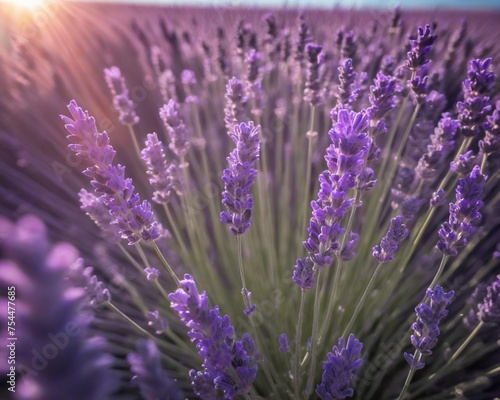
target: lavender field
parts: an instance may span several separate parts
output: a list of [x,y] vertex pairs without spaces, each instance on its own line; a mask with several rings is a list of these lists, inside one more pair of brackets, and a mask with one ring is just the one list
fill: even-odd
[[0,361],[2,397],[25,400],[184,399],[427,399],[500,399],[500,32],[498,12],[367,10],[268,10],[235,8],[186,8],[70,3],[48,0],[36,9],[0,4],[0,271],[1,331]]

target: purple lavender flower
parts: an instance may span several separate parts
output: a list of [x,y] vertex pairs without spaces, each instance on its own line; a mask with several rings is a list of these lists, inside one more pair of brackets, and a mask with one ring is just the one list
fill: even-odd
[[435,179],[436,176],[443,167],[448,156],[454,148],[457,134],[460,126],[459,122],[453,119],[447,114],[443,114],[443,115],[430,138],[432,143],[427,146],[427,151],[419,160],[415,170],[420,179],[429,180]]
[[184,398],[182,391],[177,386],[174,380],[170,378],[166,372],[162,369],[160,357],[160,353],[154,341],[150,340],[140,339],[137,342],[137,353],[128,353],[127,360],[134,375],[132,382],[140,388],[141,394],[144,400],[157,400],[161,399],[180,400]]
[[404,220],[403,216],[397,216],[399,217],[392,218],[389,230],[386,234],[382,239],[380,245],[376,245],[373,249],[373,256],[381,263],[386,263],[392,261],[397,250],[400,244],[405,240],[408,235],[408,229],[403,222]]
[[225,189],[222,194],[222,202],[227,210],[220,213],[220,221],[229,225],[233,234],[240,235],[246,232],[251,224],[253,201],[253,196],[250,192],[252,186],[256,179],[257,171],[255,164],[259,157],[260,145],[259,136],[260,126],[254,127],[253,121],[247,124],[243,123],[234,126],[234,130],[228,133],[236,146],[227,159],[229,163],[229,168],[225,169],[223,173],[222,179],[225,185]]
[[480,221],[481,217],[480,210],[483,204],[481,200],[484,184],[486,180],[486,176],[481,174],[479,166],[475,166],[471,173],[464,178],[460,179],[456,189],[456,203],[450,203],[449,210],[450,213],[448,222],[443,223],[438,232],[439,240],[437,246],[445,255],[456,255],[459,249],[464,247],[468,243],[470,236],[478,229],[474,226]]
[[145,268],[144,271],[146,274],[147,281],[148,280],[154,280],[158,278],[160,274],[159,270],[155,268]]
[[328,147],[326,157],[328,171],[324,171],[319,177],[320,187],[317,200],[310,202],[313,210],[308,231],[309,237],[303,244],[313,262],[320,268],[325,268],[332,264],[333,256],[339,247],[338,239],[344,232],[340,224],[347,211],[353,206],[354,199],[348,197],[349,190],[356,186],[356,179],[363,171],[364,158],[368,151],[370,140],[367,136],[366,131],[368,127],[366,113],[357,113],[340,108],[337,115],[338,121],[329,133],[333,143]]
[[183,86],[186,93],[186,97],[185,102],[188,103],[198,103],[198,96],[194,95],[195,91],[195,87],[197,83],[196,75],[193,70],[184,69],[181,74],[181,81]]
[[141,203],[139,195],[134,192],[134,187],[131,180],[124,177],[124,167],[120,165],[116,166],[112,164],[115,152],[109,141],[108,135],[104,132],[98,132],[95,123],[95,119],[81,109],[73,99],[68,106],[69,111],[74,119],[65,116],[61,116],[69,133],[68,137],[73,143],[67,146],[80,157],[93,165],[82,172],[92,179],[91,183],[96,193],[101,195],[100,199],[108,207],[113,220],[112,224],[117,226],[122,237],[129,239],[129,244],[133,244],[142,240],[146,241],[153,240],[159,237],[159,227],[153,215],[149,202],[145,201]]
[[179,105],[176,101],[171,99],[167,104],[160,108],[159,113],[166,127],[171,142],[169,146],[173,153],[182,159],[188,151],[190,147],[189,141],[187,140],[186,127],[180,113],[180,109]]
[[467,300],[467,303],[471,308],[469,312],[463,319],[464,324],[470,329],[472,329],[476,327],[479,321],[478,314],[478,305],[483,302],[487,294],[486,287],[488,286],[484,283],[479,283],[472,294]]
[[500,275],[497,275],[496,279],[486,288],[486,294],[482,303],[478,304],[478,311],[477,315],[479,319],[486,324],[491,325],[498,325],[500,322]]
[[324,62],[324,55],[322,52],[322,46],[316,45],[310,43],[306,45],[305,51],[308,64],[307,75],[304,93],[304,100],[308,102],[311,107],[317,106],[323,102],[323,94],[321,88],[320,70],[321,66]]
[[294,58],[301,64],[302,64],[305,58],[305,51],[306,45],[312,41],[309,28],[305,19],[304,14],[300,14],[299,17],[298,35],[298,39],[296,43],[295,50]]
[[152,327],[155,331],[156,334],[159,335],[166,331],[169,327],[168,323],[161,317],[158,310],[152,310],[154,311],[149,311],[146,313],[146,317],[148,320],[148,326]]
[[293,279],[296,284],[300,286],[302,290],[313,288],[315,276],[314,263],[309,256],[301,259],[297,259],[293,274]]
[[136,115],[134,102],[130,99],[128,90],[124,79],[119,68],[115,66],[113,66],[104,70],[105,78],[107,84],[113,96],[113,103],[114,107],[119,113],[120,122],[125,125],[136,125],[139,121],[139,117]]
[[467,175],[471,173],[474,167],[474,166],[478,164],[478,157],[474,154],[472,150],[471,150],[459,155],[456,160],[450,163],[450,168],[453,172],[458,173],[463,175]]
[[337,90],[336,94],[337,100],[337,108],[341,107],[349,108],[357,99],[359,95],[359,89],[355,88],[355,85],[357,74],[354,70],[353,65],[352,59],[347,58],[338,69],[339,73],[339,79],[340,83]]
[[121,239],[121,234],[118,227],[113,223],[113,217],[110,213],[109,209],[106,205],[101,197],[98,197],[84,189],[80,189],[79,195],[81,206],[80,208],[89,216],[104,233],[103,237],[107,240],[118,243]]
[[375,137],[387,131],[385,124],[385,119],[389,112],[395,108],[394,98],[396,93],[397,80],[394,77],[386,75],[381,72],[379,72],[374,80],[374,85],[370,86],[370,90],[369,101],[371,105],[367,110],[368,117],[370,121],[370,132],[373,137]]
[[337,345],[333,347],[333,353],[328,353],[328,361],[324,363],[323,369],[322,382],[316,387],[316,392],[321,399],[328,400],[338,400],[354,396],[354,391],[352,387],[352,382],[363,361],[361,357],[362,343],[351,333],[344,348],[344,339],[340,338]]
[[289,352],[290,350],[288,339],[288,337],[286,333],[282,333],[279,338],[279,350],[282,352]]
[[488,155],[494,153],[500,153],[500,101],[496,101],[496,107],[492,115],[487,117],[487,124],[485,128],[486,132],[484,139],[479,141],[479,146],[484,153]]
[[426,25],[425,29],[421,27],[418,28],[418,35],[416,40],[410,40],[411,50],[408,54],[408,58],[405,62],[405,66],[412,71],[416,71],[431,61],[427,59],[427,56],[432,49],[432,46],[437,38],[438,37],[432,34],[430,26]]
[[[2,272],[0,279],[2,287],[15,287],[16,361],[15,365],[20,379],[16,388],[16,398],[23,399],[55,400],[71,398],[77,400],[102,400],[112,394],[116,387],[116,378],[111,369],[114,359],[108,352],[106,341],[101,337],[88,337],[90,320],[79,313],[85,301],[84,291],[80,288],[68,286],[65,278],[73,263],[77,262],[78,252],[72,245],[65,243],[50,246],[44,224],[37,217],[26,215],[15,224],[0,218],[0,268]],[[3,351],[9,350],[4,345],[0,351],[2,358],[2,363],[9,358]],[[36,363],[32,362],[34,355],[38,355]],[[2,326],[7,326],[6,321],[2,320]]]
[[444,205],[446,202],[446,194],[444,190],[442,189],[438,189],[437,191],[433,192],[433,193],[430,200],[430,206],[433,207],[438,207]]
[[[428,355],[432,354],[432,349],[437,343],[440,331],[438,326],[440,322],[449,312],[445,309],[450,303],[454,295],[454,291],[444,292],[441,286],[437,285],[434,289],[429,288],[426,293],[430,301],[430,306],[422,302],[415,310],[417,315],[417,320],[412,326],[414,333],[411,337],[411,342],[415,349],[424,355]],[[413,355],[404,352],[404,357],[411,366],[416,369],[421,369],[426,365],[415,359]]]
[[468,78],[463,83],[462,87],[464,94],[464,98],[467,99],[480,96],[491,96],[493,92],[496,79],[495,75],[492,71],[492,58],[488,58],[484,60],[476,59],[471,60],[470,64],[470,68],[468,72]]
[[461,123],[461,133],[467,137],[471,137],[482,136],[487,125],[487,118],[493,108],[493,104],[490,96],[493,94],[496,77],[492,71],[492,59],[488,58],[483,61],[476,59],[471,61],[467,79],[462,83],[462,88],[464,95],[464,100],[457,102],[458,118]]
[[224,118],[225,125],[228,132],[232,132],[235,125],[236,125],[241,121],[246,119],[245,110],[245,106],[247,102],[247,98],[245,94],[245,88],[242,82],[234,77],[226,84],[226,96],[225,94],[226,104],[224,110],[225,117]]
[[257,374],[257,355],[253,339],[245,333],[239,341],[235,339],[235,331],[228,316],[220,316],[218,307],[209,308],[207,293],[200,294],[192,277],[186,273],[185,279],[180,282],[181,287],[169,295],[171,306],[179,315],[182,322],[190,329],[188,335],[196,346],[203,361],[202,365],[203,371],[190,371],[193,387],[197,395],[203,398],[216,398],[217,390],[223,390],[224,398],[232,399],[236,396],[248,393],[251,385]]
[[170,201],[173,189],[179,193],[179,186],[177,174],[177,165],[174,161],[168,166],[162,142],[157,137],[156,133],[147,134],[146,148],[142,149],[142,158],[145,162],[148,168],[147,172],[150,176],[149,181],[152,186],[155,190],[152,200],[160,204],[164,204]]

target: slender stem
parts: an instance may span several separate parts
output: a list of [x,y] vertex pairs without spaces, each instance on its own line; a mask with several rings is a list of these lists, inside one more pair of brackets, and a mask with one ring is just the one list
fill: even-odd
[[[340,277],[343,263],[339,257],[335,272],[333,286],[331,292],[332,293],[329,300],[326,317],[322,325],[317,343],[321,343],[324,336],[329,326],[331,319],[331,317],[337,296],[338,286],[340,281]],[[343,236],[340,248],[340,252],[344,247],[345,243],[351,232],[355,214],[357,209],[356,204],[360,201],[361,194],[357,189],[356,191],[354,205],[351,209],[347,224],[346,229],[345,235]]]
[[118,243],[118,246],[120,249],[124,254],[129,261],[140,273],[144,273],[143,269],[139,264],[132,256],[124,246],[120,243]]
[[138,142],[136,133],[135,132],[133,125],[129,124],[127,126],[131,137],[132,139],[135,150],[138,155],[139,159],[141,159],[142,161],[141,154],[141,149]]
[[113,304],[111,302],[107,302],[106,305],[108,307],[113,311],[119,315],[121,317],[127,322],[138,330],[145,335],[155,340],[155,337],[151,334],[141,327],[129,317],[119,309]]
[[[447,260],[447,256],[444,254],[443,254],[438,270],[435,275],[433,280],[429,286],[430,289],[433,289],[436,284],[441,276],[445,266]],[[427,298],[424,298],[424,302],[425,300]]]
[[[321,271],[318,269],[315,287],[315,293],[313,315],[313,322],[311,340],[311,362],[309,372],[309,376],[306,388],[306,396],[309,396],[312,392],[315,379],[315,373],[317,354],[318,327],[319,323],[320,299],[320,281]],[[317,268],[316,264],[314,268]]]
[[294,381],[294,392],[296,400],[300,399],[299,393],[300,389],[300,378],[299,363],[300,357],[301,341],[303,321],[304,316],[305,294],[305,290],[301,288],[301,296],[299,312],[296,332],[295,354],[294,363],[293,367],[294,367],[293,377]]
[[463,343],[455,352],[445,365],[445,366],[451,363],[456,359],[458,358],[458,357],[477,334],[483,326],[485,322],[481,321],[480,322],[476,327],[469,335],[465,341]]
[[310,116],[310,128],[307,133],[308,143],[308,147],[306,163],[306,171],[304,191],[304,200],[302,208],[302,216],[303,214],[301,225],[299,232],[304,231],[307,222],[308,208],[308,203],[310,192],[310,186],[312,166],[312,162],[313,142],[315,136],[313,132],[314,132],[314,125],[315,111],[316,107],[312,105]]
[[379,263],[376,268],[359,301],[358,302],[349,322],[342,335],[344,339],[349,332],[351,328],[359,313],[366,299],[366,297],[370,290],[378,274],[381,269],[382,263]]
[[172,230],[174,234],[174,236],[177,242],[181,248],[181,251],[185,256],[189,254],[186,247],[179,230],[178,229],[173,218],[173,217],[167,204],[163,204],[163,206],[167,219]]
[[151,268],[148,260],[142,248],[140,243],[136,243],[135,246],[140,256],[142,261],[146,267],[147,268]]
[[487,162],[487,154],[483,154],[483,156],[481,164],[481,168],[480,170],[483,175],[485,172],[485,170]]
[[176,284],[179,288],[181,287],[180,282],[180,281],[171,267],[161,252],[161,251],[158,247],[155,242],[152,242],[153,246],[154,249],[158,257]]
[[[422,237],[435,212],[437,208],[433,207],[428,210],[426,218],[424,222],[420,228],[416,237],[414,241],[414,245],[418,243]],[[462,154],[465,149],[467,148],[470,143],[470,138],[466,138],[462,143],[455,157],[455,161],[457,160],[458,156]],[[453,174],[452,170],[448,169],[447,173],[441,182],[438,190],[440,189],[444,189],[446,185],[452,176]],[[414,246],[415,249],[418,246]]]
[[[408,391],[409,386],[414,375],[416,371],[416,367],[412,366],[406,379],[405,383],[401,392],[398,398],[398,400],[402,400],[406,398],[406,394]],[[416,350],[413,357],[416,363],[419,363],[422,356],[421,352],[418,350]]]
[[246,295],[248,292],[246,285],[243,266],[242,255],[242,240],[241,235],[237,235],[238,258],[238,261],[240,277],[242,288],[242,294],[245,307],[249,310],[251,306],[249,299]]
[[155,280],[154,278],[154,283],[155,285],[158,289],[164,298],[168,301],[170,301],[170,300],[167,293],[166,292],[156,278]]

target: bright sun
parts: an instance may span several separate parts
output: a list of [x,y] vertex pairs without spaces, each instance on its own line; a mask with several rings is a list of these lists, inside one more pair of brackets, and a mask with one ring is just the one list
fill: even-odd
[[44,2],[44,0],[11,0],[9,1],[19,7],[31,9],[33,10],[41,6]]

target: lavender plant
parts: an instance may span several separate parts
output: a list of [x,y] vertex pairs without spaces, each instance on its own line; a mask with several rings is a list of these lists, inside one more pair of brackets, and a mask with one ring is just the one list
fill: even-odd
[[[15,286],[20,298],[18,360],[24,365],[31,362],[30,355],[72,321],[82,330],[69,347],[54,356],[37,376],[19,368],[17,399],[315,399],[491,399],[500,394],[499,303],[499,86],[500,46],[496,16],[468,14],[466,25],[458,14],[415,15],[397,10],[380,18],[364,12],[306,12],[179,9],[72,4],[62,8],[36,37],[12,36],[12,47],[1,50],[2,116],[0,122],[0,278],[4,303],[7,286]],[[108,20],[73,17],[76,10],[111,15]],[[54,43],[58,29],[65,29],[64,49]],[[0,14],[7,27],[17,28],[20,22]],[[51,249],[49,243],[63,240],[74,244]],[[7,359],[2,350],[1,368]]]

